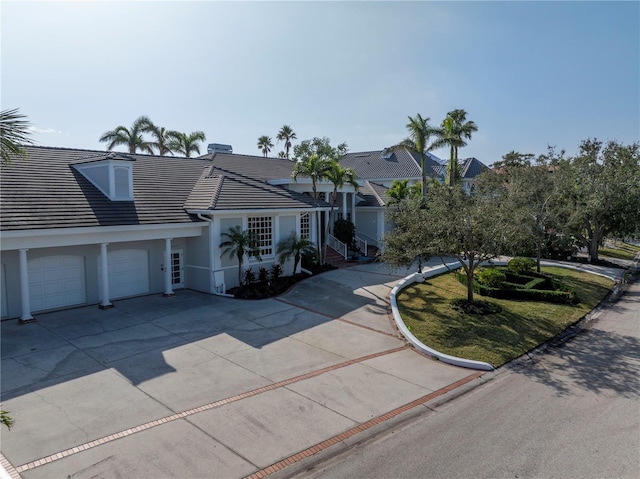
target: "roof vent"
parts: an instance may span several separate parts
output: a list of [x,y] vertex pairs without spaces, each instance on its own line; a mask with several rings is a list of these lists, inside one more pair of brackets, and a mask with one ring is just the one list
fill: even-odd
[[221,153],[232,154],[233,152],[232,146],[230,145],[214,143],[212,143],[208,145],[207,149],[208,153]]

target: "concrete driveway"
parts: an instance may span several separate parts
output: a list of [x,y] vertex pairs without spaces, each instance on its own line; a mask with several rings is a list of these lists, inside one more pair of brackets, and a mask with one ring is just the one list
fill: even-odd
[[1,429],[2,464],[13,477],[262,477],[339,443],[406,411],[420,407],[435,396],[478,377],[479,373],[442,364],[427,358],[408,348],[391,324],[385,302],[393,285],[405,274],[389,272],[377,263],[333,271],[304,281],[279,298],[257,301],[244,301],[207,295],[185,290],[168,299],[157,295],[118,301],[113,309],[102,311],[95,306],[39,315],[37,324],[18,325],[16,321],[2,322],[2,406],[16,420],[12,430]]

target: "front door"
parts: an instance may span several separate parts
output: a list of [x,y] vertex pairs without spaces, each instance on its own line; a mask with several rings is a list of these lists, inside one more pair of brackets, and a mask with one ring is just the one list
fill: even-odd
[[171,253],[171,268],[172,288],[175,289],[184,288],[184,277],[183,254],[183,250],[173,250]]

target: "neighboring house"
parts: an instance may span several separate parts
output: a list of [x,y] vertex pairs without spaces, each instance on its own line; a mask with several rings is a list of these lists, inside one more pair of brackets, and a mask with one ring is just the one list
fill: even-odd
[[183,287],[210,293],[220,293],[237,284],[237,260],[223,256],[220,247],[224,232],[236,225],[255,231],[261,239],[262,263],[251,258],[243,264],[245,268],[270,267],[276,260],[276,244],[293,231],[317,242],[316,214],[328,218],[329,205],[306,194],[312,188],[304,180],[294,184],[289,176],[294,164],[288,160],[217,153],[198,158],[181,158],[111,152],[25,146],[28,156],[1,167],[1,267],[0,272],[1,314],[3,318],[19,317],[23,322],[32,319],[34,313],[78,305],[95,304],[107,309],[115,299],[153,293],[174,294],[174,290]]
[[[388,150],[349,153],[341,159],[340,164],[344,167],[352,168],[361,184],[356,200],[355,211],[357,235],[372,245],[381,246],[380,241],[384,235],[392,226],[386,219],[386,191],[395,180],[409,179],[409,184],[421,183],[421,159],[420,155],[405,148],[397,148],[393,150]],[[475,187],[474,182],[475,177],[489,168],[478,160],[473,158],[459,160],[460,175],[464,190],[471,193]],[[425,164],[428,176],[436,178],[439,182],[444,183],[447,167],[438,157],[428,152]]]

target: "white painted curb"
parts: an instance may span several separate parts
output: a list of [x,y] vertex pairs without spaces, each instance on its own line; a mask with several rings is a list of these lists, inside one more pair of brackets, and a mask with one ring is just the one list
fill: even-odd
[[[492,366],[485,362],[471,360],[448,355],[435,350],[425,345],[416,338],[409,330],[404,323],[398,310],[396,296],[403,289],[416,282],[422,282],[426,278],[435,276],[443,273],[451,269],[461,267],[460,263],[456,261],[418,273],[415,273],[404,278],[393,288],[390,294],[390,300],[393,317],[398,328],[406,339],[419,350],[428,355],[436,358],[446,363],[473,369],[486,370],[495,370]],[[615,281],[619,279],[624,272],[624,269],[615,272],[607,270],[599,270],[580,264],[570,264],[547,260],[543,260],[540,265],[559,267],[581,271],[609,278]],[[492,260],[491,263],[497,265],[506,265],[508,261],[500,260]]]
[[404,323],[398,310],[396,296],[403,289],[416,282],[421,282],[426,278],[438,275],[447,271],[451,268],[456,268],[460,267],[460,262],[453,262],[442,266],[436,267],[422,273],[415,273],[402,279],[392,290],[390,294],[390,300],[393,317],[398,328],[406,339],[420,351],[443,362],[454,365],[473,369],[486,370],[495,370],[491,365],[485,362],[471,360],[448,355],[435,350],[425,345],[416,338],[409,330]]

